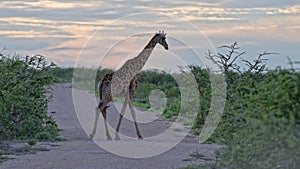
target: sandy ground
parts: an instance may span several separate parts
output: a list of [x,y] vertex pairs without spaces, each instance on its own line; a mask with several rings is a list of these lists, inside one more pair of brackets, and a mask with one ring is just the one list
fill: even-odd
[[[92,95],[85,91],[76,90],[71,88],[70,84],[59,85],[53,85],[53,101],[49,103],[49,112],[55,112],[54,117],[62,131],[60,135],[68,140],[62,142],[38,143],[36,147],[45,147],[51,151],[41,151],[34,154],[19,156],[13,156],[13,159],[5,162],[0,165],[0,169],[39,169],[52,169],[56,168],[71,169],[128,169],[173,169],[197,163],[205,163],[214,161],[214,151],[221,147],[217,145],[199,144],[195,137],[188,135],[174,147],[172,145],[185,135],[178,125],[157,119],[154,113],[140,111],[136,110],[140,128],[145,139],[143,140],[137,140],[134,126],[131,120],[130,111],[126,112],[126,118],[123,120],[121,128],[121,140],[106,140],[102,115],[99,120],[97,133],[93,141],[88,136],[92,129],[93,121],[95,115],[94,110],[96,103],[96,98]],[[118,112],[121,105],[117,104],[112,104],[108,109],[108,121],[111,135],[114,139],[114,128],[119,117]],[[201,158],[195,158],[190,155],[196,152],[201,155]],[[161,133],[165,133],[169,130],[163,137],[160,137]]]

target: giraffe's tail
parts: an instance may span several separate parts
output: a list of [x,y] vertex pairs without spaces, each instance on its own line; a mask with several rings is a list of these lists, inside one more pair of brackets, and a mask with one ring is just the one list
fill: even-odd
[[[98,84],[98,91],[100,100],[98,104],[98,108],[101,109],[102,104],[103,106],[102,94],[103,80],[101,79]],[[104,109],[105,109],[109,106],[105,106]]]
[[98,92],[100,99],[100,103],[102,100],[102,90],[103,84],[103,80],[101,79],[98,84],[97,89],[98,87]]

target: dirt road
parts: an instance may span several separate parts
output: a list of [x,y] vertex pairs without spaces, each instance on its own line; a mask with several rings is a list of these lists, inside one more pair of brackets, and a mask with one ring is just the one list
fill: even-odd
[[[171,127],[172,123],[155,119],[151,122],[146,122],[139,125],[145,140],[137,140],[134,127],[129,117],[122,122],[121,132],[123,136],[122,140],[118,141],[115,140],[107,141],[103,130],[104,126],[100,118],[98,131],[94,141],[89,138],[87,132],[91,131],[92,126],[95,113],[90,111],[94,109],[95,103],[88,105],[92,109],[87,111],[89,113],[81,115],[76,113],[77,109],[72,98],[72,89],[70,84],[58,85],[53,86],[53,101],[49,103],[49,112],[55,112],[54,117],[62,131],[61,136],[67,139],[67,141],[51,143],[38,143],[38,146],[50,149],[50,151],[41,151],[34,154],[13,157],[15,158],[7,161],[0,165],[0,169],[61,169],[59,168],[68,169],[131,169],[171,169],[178,168],[195,163],[202,163],[214,161],[214,151],[221,146],[215,145],[199,144],[194,136],[186,136],[179,144],[167,151],[154,156],[143,158],[130,158],[123,154],[115,153],[115,150],[107,151],[107,147],[101,148],[102,144],[114,147],[116,150],[118,147],[128,147],[137,146],[133,149],[122,149],[130,156],[137,151],[150,145],[151,150],[162,149],[156,146],[162,143],[156,144],[151,138]],[[108,121],[111,126],[116,126],[116,122],[118,117],[118,105],[112,106],[108,109]],[[137,111],[137,118],[142,116],[145,121],[156,117],[150,112],[145,112]],[[76,90],[77,94],[84,100],[95,99],[95,97],[87,92]],[[174,131],[170,133],[174,138],[178,135],[180,135],[180,131]],[[196,158],[190,155],[196,152],[203,158]],[[147,152],[142,152],[142,156],[147,156]],[[111,129],[111,135],[114,137],[113,129]],[[83,122],[89,119],[89,123]],[[86,126],[90,124],[91,128]]]

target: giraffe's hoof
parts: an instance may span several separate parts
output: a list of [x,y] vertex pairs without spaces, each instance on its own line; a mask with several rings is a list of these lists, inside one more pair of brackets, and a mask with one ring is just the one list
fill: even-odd
[[112,138],[111,137],[107,137],[107,140],[112,140]]
[[115,139],[116,140],[121,140],[121,139],[118,134],[117,136],[116,134]]
[[142,140],[143,139],[142,135],[140,131],[138,131],[137,134],[139,140]]
[[93,136],[95,135],[91,134],[89,135],[90,139],[93,139],[95,137]]

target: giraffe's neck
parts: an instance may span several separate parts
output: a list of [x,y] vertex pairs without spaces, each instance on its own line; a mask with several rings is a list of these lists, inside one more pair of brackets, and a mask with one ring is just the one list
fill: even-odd
[[153,50],[157,43],[155,40],[154,36],[140,53],[135,57],[126,61],[124,65],[118,70],[117,69],[116,74],[122,74],[122,76],[127,76],[123,78],[125,78],[131,80],[143,67],[146,63],[152,53]]

